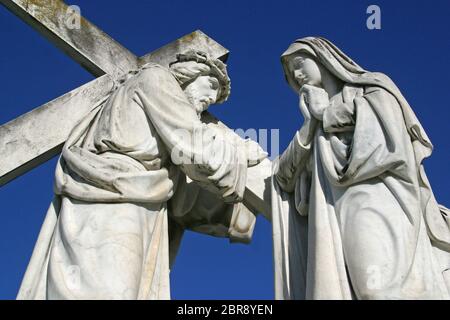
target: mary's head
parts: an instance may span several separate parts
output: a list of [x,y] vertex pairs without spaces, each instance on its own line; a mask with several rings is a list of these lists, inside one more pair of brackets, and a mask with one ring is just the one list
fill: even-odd
[[408,103],[396,85],[389,77],[382,73],[366,71],[357,64],[348,56],[328,40],[320,37],[306,37],[294,41],[282,55],[281,60],[286,79],[291,87],[298,93],[301,87],[306,84],[322,87],[327,92],[330,97],[334,95],[329,90],[330,83],[340,83],[340,85],[347,85],[369,87],[380,87],[392,94],[397,100],[401,107],[405,123],[412,140],[419,140],[423,148],[420,152],[427,155],[431,154],[432,145],[426,134]]
[[285,51],[281,57],[286,79],[293,90],[298,92],[303,85],[309,85],[325,89],[331,96],[344,84],[343,80],[326,67],[328,66],[323,63],[314,49],[314,45],[303,41],[320,38],[304,38],[296,41]]
[[302,52],[291,54],[286,60],[286,75],[289,79],[289,82],[293,89],[297,91],[301,87],[306,84],[318,87],[323,87],[323,83],[325,79],[331,76],[327,69],[323,67],[323,65],[317,62],[315,58],[312,55]]

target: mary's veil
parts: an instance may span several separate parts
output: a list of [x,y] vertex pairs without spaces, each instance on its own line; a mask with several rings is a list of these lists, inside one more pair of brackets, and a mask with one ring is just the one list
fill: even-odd
[[431,155],[433,147],[431,142],[426,133],[406,99],[392,80],[386,75],[382,73],[366,71],[357,64],[349,57],[327,39],[320,37],[306,37],[294,41],[282,55],[281,59],[286,79],[291,87],[298,92],[299,88],[291,73],[288,71],[287,62],[291,57],[297,53],[306,53],[311,55],[334,75],[343,82],[358,86],[378,86],[388,91],[395,97],[399,104],[403,114],[403,118],[412,143],[415,155],[417,173],[421,190],[421,199],[422,209],[426,220],[429,233],[432,240],[445,250],[450,252],[450,221],[448,221],[450,210],[437,204],[422,164],[423,160]]

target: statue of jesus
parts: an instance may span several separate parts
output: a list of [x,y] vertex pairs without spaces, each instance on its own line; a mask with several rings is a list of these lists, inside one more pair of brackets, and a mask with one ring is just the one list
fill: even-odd
[[[256,218],[241,202],[245,188],[247,167],[255,164],[265,156],[253,152],[259,148],[254,142],[240,139],[236,134],[228,134],[226,139],[221,139],[225,129],[213,122],[207,123],[201,121],[201,115],[211,104],[225,102],[230,92],[230,80],[224,63],[197,50],[179,54],[169,68],[154,64],[148,64],[124,77],[103,101],[73,129],[64,147],[56,169],[54,188],[55,198],[50,206],[18,295],[19,299],[170,299],[169,272],[184,230],[188,229],[216,236],[228,237],[233,241],[249,242]],[[202,143],[197,143],[199,131]]]

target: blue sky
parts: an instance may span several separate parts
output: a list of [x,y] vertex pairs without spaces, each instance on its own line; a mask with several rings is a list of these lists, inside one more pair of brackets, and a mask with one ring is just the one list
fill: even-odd
[[[435,146],[433,156],[426,161],[426,169],[437,199],[440,203],[450,206],[450,198],[447,185],[450,180],[449,159],[450,141],[448,132],[450,112],[450,64],[449,60],[450,4],[449,0],[415,1],[413,6],[409,1],[334,1],[328,0],[300,1],[153,1],[133,0],[121,1],[89,0],[77,1],[66,2],[80,6],[82,14],[138,56],[143,55],[196,29],[200,29],[230,50],[229,71],[232,81],[232,92],[229,102],[209,109],[231,128],[280,128],[280,149],[285,148],[302,122],[296,96],[288,87],[283,76],[279,56],[294,39],[306,36],[319,35],[329,39],[367,70],[385,72],[395,81],[410,103]],[[186,234],[171,276],[172,297],[176,299],[273,299],[273,275],[271,225],[259,216],[251,245],[229,244],[227,239],[218,239],[190,232]],[[90,74],[4,8],[0,6],[0,38],[2,43],[0,55],[0,125],[24,113],[93,79]],[[53,176],[57,158],[54,159],[0,188],[0,299],[14,299],[17,292],[52,195]],[[372,3],[381,7],[382,30],[367,30],[366,25],[366,9]]]

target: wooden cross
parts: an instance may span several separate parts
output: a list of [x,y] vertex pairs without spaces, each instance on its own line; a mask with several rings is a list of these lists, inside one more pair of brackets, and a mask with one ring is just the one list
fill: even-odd
[[[60,0],[0,0],[0,3],[44,36],[97,78],[92,81],[53,100],[7,123],[0,126],[0,186],[23,174],[59,154],[74,125],[87,114],[112,88],[116,80],[126,73],[152,61],[166,67],[178,53],[191,49],[201,50],[208,53],[211,57],[226,61],[229,51],[218,43],[199,30],[193,32],[142,57],[136,56],[83,17],[79,16],[79,25],[75,28],[67,23],[67,18],[71,8]],[[270,160],[266,161],[250,170],[244,202],[248,207],[269,217],[270,206],[267,187],[271,169]],[[205,117],[214,117],[207,113]]]

